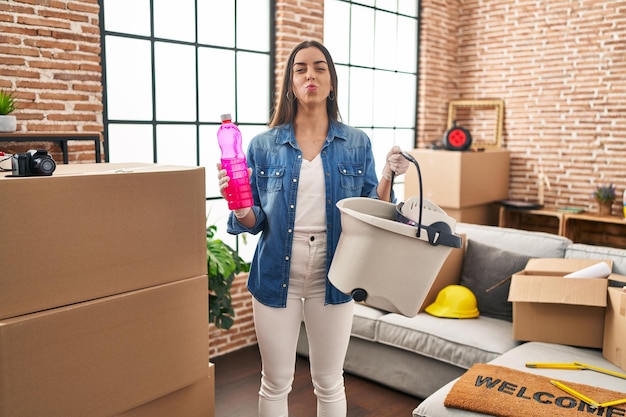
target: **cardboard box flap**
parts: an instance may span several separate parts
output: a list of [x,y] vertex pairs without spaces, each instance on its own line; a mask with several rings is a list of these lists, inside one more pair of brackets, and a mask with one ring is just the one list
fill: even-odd
[[626,371],[626,336],[624,330],[626,327],[626,288],[608,288],[608,303],[606,311],[603,344],[603,356],[609,361],[623,370]]
[[617,274],[611,274],[608,278],[608,286],[611,287],[622,288],[626,287],[626,276]]
[[596,264],[600,262],[604,262],[612,269],[613,265],[613,261],[609,259],[605,260],[591,259],[540,258],[531,258],[528,262],[524,271],[525,274],[530,275],[538,275],[563,276],[578,271]]
[[509,292],[509,301],[514,302],[523,302],[544,303],[565,304],[596,307],[606,307],[607,301],[607,294],[608,280],[600,278],[592,279],[569,279],[553,276],[538,276],[519,274],[513,276]]

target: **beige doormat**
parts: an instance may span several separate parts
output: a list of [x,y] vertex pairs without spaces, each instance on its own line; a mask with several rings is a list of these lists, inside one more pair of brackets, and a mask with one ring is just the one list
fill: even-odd
[[[454,385],[444,401],[444,406],[500,417],[539,416],[564,417],[583,416],[626,416],[626,404],[596,409],[558,388],[551,383],[549,378],[494,365],[477,364],[471,367]],[[558,381],[600,403],[612,401],[626,397],[626,394],[581,384],[560,380]]]

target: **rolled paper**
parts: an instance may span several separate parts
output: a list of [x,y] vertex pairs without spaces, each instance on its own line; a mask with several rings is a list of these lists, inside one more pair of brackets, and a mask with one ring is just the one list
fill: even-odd
[[590,266],[577,271],[571,273],[565,276],[565,278],[606,278],[612,273],[611,269],[607,263],[603,262],[598,263]]

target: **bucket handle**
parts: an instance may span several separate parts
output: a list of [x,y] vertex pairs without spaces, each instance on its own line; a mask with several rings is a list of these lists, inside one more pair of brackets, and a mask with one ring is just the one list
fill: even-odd
[[[418,176],[419,192],[419,207],[420,207],[417,225],[416,237],[420,238],[422,226],[423,199],[423,194],[422,177],[420,168],[417,160],[405,151],[401,151],[401,155],[410,162],[414,164],[416,168]],[[393,188],[395,173],[392,169],[391,176],[391,180],[390,203],[393,193]]]
[[[434,246],[441,244],[456,248],[461,248],[461,241],[460,237],[453,234],[451,228],[446,222],[440,221],[433,223],[429,226],[422,225],[421,227],[425,230],[428,236],[428,241]],[[402,223],[416,227],[418,226],[416,222],[406,217],[402,213],[402,208],[405,203],[399,203],[396,210],[397,220]],[[419,237],[419,231],[415,235]]]
[[[422,239],[421,235],[422,227],[427,232],[427,239],[431,245],[436,246],[440,244],[455,248],[461,248],[461,240],[459,236],[454,235],[447,224],[443,222],[439,222],[426,226],[422,226],[423,198],[423,191],[421,171],[417,160],[409,154],[402,150],[401,155],[406,159],[414,164],[417,170],[419,187],[419,205],[420,209],[417,224],[413,224],[416,228],[416,236],[418,239]],[[392,170],[391,179],[391,187],[390,198],[393,191],[393,185],[395,174]],[[401,214],[400,209],[397,214]]]

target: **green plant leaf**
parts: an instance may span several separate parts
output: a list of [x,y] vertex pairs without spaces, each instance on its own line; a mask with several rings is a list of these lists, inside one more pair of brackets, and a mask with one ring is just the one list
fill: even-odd
[[214,323],[217,328],[224,329],[230,329],[234,323],[235,312],[232,306],[231,288],[236,274],[243,272],[248,272],[250,265],[243,260],[235,250],[221,240],[214,238],[217,228],[214,225],[207,227],[207,260],[208,280],[209,322]]
[[15,111],[17,107],[15,99],[12,92],[7,92],[3,90],[0,90],[0,115],[7,115]]

